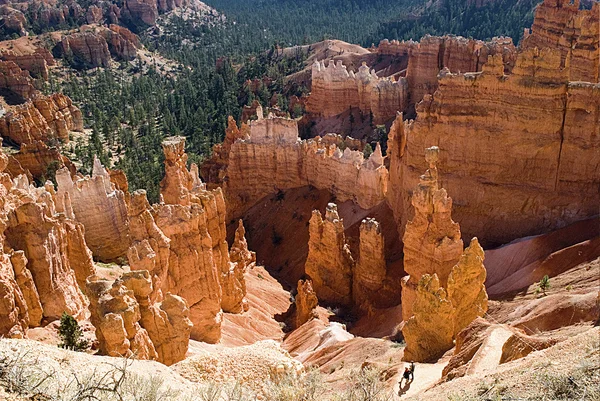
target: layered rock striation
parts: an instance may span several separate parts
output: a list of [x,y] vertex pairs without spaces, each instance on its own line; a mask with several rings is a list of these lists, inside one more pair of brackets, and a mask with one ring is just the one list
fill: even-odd
[[561,67],[569,66],[569,81],[599,82],[600,74],[600,50],[599,43],[600,21],[600,4],[594,1],[590,10],[580,10],[580,1],[554,0],[544,0],[536,9],[534,21],[530,30],[526,30],[521,45],[522,49],[545,48],[557,49],[561,55]]
[[461,239],[460,228],[458,224],[451,219],[452,199],[448,197],[446,190],[439,187],[437,164],[439,157],[439,150],[437,146],[427,149],[425,158],[429,166],[413,193],[412,198],[412,205],[414,209],[414,218],[407,223],[403,238],[404,250],[404,269],[409,276],[405,277],[402,282],[402,302],[403,320],[407,320],[413,315],[412,306],[415,301],[417,285],[424,274],[436,274],[441,286],[446,288],[451,269],[458,263],[463,251],[463,243]]
[[226,237],[226,209],[222,191],[219,187],[213,191],[207,190],[198,175],[198,168],[194,164],[189,171],[186,166],[187,156],[184,151],[185,139],[181,137],[173,137],[163,141],[163,147],[165,154],[165,176],[161,184],[161,203],[152,207],[152,216],[156,225],[170,241],[167,278],[163,285],[163,293],[170,292],[181,296],[186,299],[190,308],[190,318],[193,323],[192,338],[208,342],[219,342],[222,311],[238,313],[245,309],[245,284],[243,276],[246,266],[252,257],[246,250],[241,249],[245,242],[238,235],[235,263],[230,260]]
[[[510,71],[514,65],[516,57],[516,50],[511,38],[495,38],[491,41],[487,42],[460,37],[450,36],[437,37],[426,35],[419,43],[411,46],[406,76],[408,83],[409,103],[415,105],[421,101],[426,94],[433,94],[438,86],[437,77],[440,71],[445,68],[454,73],[476,72],[481,71],[489,56],[494,55],[501,57],[505,72]],[[397,45],[402,48],[402,43]]]
[[85,225],[85,236],[87,244],[96,258],[106,262],[113,262],[126,256],[130,244],[128,212],[124,193],[116,188],[110,179],[110,175],[97,158],[94,158],[92,177],[72,178],[71,173],[65,168],[56,171],[56,180],[58,184],[58,195],[62,197],[68,194],[76,220]]
[[600,196],[597,189],[600,184],[600,163],[595,153],[600,143],[600,126],[598,122],[599,84],[591,82],[569,82],[569,67],[561,68],[561,55],[558,50],[534,48],[520,51],[511,75],[505,75],[501,56],[491,57],[481,73],[453,74],[445,70],[439,76],[439,87],[433,96],[428,96],[417,106],[417,119],[407,122],[397,119],[391,134],[389,147],[390,179],[388,199],[401,228],[410,216],[409,193],[419,180],[417,173],[425,168],[421,155],[422,149],[435,144],[444,150],[439,163],[446,173],[442,177],[448,190],[454,194],[455,207],[454,215],[460,222],[465,238],[477,235],[485,246],[509,242],[513,239],[546,232],[596,214]]
[[40,47],[29,53],[18,53],[14,51],[4,51],[0,54],[0,58],[5,61],[12,61],[22,69],[30,72],[34,76],[46,80],[49,78],[49,74],[48,67],[56,64],[52,54],[45,48]]
[[323,61],[314,63],[312,67],[312,85],[311,94],[306,106],[307,112],[320,117],[332,117],[354,108],[359,109],[363,115],[368,115],[372,112],[374,124],[381,124],[395,116],[396,111],[405,109],[408,101],[407,80],[401,77],[397,82],[394,78],[381,78],[363,62],[356,74],[352,71],[348,72],[347,68],[343,65],[341,59],[335,63],[331,59],[327,66]]
[[28,71],[23,70],[14,60],[9,60],[5,61],[0,61],[0,88],[9,90],[24,99],[28,99],[38,92],[33,83],[33,81]]
[[319,189],[330,189],[340,202],[347,200],[353,200],[365,209],[375,206],[386,197],[388,173],[379,146],[366,161],[362,152],[351,150],[347,148],[343,151],[333,142],[344,143],[341,138],[334,136],[335,141],[319,137],[308,140],[299,140],[297,121],[288,119],[270,116],[250,123],[249,138],[235,140],[228,155],[227,180],[224,186],[228,207],[228,218],[237,218],[262,198],[277,191],[311,185]]
[[[394,118],[397,112],[404,112],[422,100],[425,94],[433,94],[438,86],[437,77],[441,69],[447,68],[453,73],[475,72],[480,71],[490,55],[501,55],[506,72],[511,71],[516,59],[516,49],[510,38],[496,38],[487,42],[453,36],[436,37],[427,35],[419,42],[409,41],[403,42],[383,40],[377,48],[371,50],[384,57],[391,57],[394,62],[406,62],[406,69],[388,77],[380,77],[364,63],[356,72],[349,71],[340,59],[335,63],[331,59],[326,66],[324,61],[314,63],[312,67],[312,86],[306,109],[312,116],[328,118],[340,115],[352,108],[359,109],[364,116],[372,115],[374,124],[382,124]],[[380,74],[386,74],[384,69]]]
[[12,337],[23,337],[27,329],[59,318],[64,311],[80,319],[88,317],[87,301],[78,284],[84,282],[86,277],[95,272],[90,253],[86,245],[81,224],[74,222],[71,207],[65,207],[66,213],[57,213],[56,208],[57,203],[68,203],[68,198],[60,199],[55,192],[53,186],[48,182],[45,187],[35,188],[29,184],[27,177],[22,176],[12,179],[4,171],[8,163],[7,157],[0,151],[0,313],[3,317],[0,323],[0,334]]

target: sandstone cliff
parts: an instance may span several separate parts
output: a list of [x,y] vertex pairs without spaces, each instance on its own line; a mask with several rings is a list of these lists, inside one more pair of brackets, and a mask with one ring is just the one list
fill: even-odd
[[515,63],[516,55],[516,49],[510,38],[496,38],[489,42],[450,36],[437,37],[426,35],[417,45],[411,47],[406,75],[408,83],[409,100],[411,104],[415,105],[421,101],[426,94],[433,94],[437,88],[438,84],[437,76],[441,69],[446,68],[455,73],[477,72],[482,70],[482,66],[487,62],[488,56],[497,54],[501,57],[504,70],[510,71]]
[[327,66],[322,62],[315,61],[312,68],[312,85],[311,94],[306,106],[306,112],[322,117],[332,117],[340,114],[351,108],[358,108],[364,116],[372,113],[374,124],[381,124],[395,116],[396,111],[405,109],[408,103],[407,82],[405,78],[401,78],[397,81],[392,78],[380,78],[364,62],[356,74],[352,71],[349,72],[339,59],[335,64],[331,59]]
[[[163,147],[165,154],[165,176],[161,183],[161,203],[153,207],[152,214],[157,226],[170,241],[170,249],[167,278],[163,288],[163,293],[169,292],[182,296],[190,307],[190,318],[193,323],[192,338],[208,342],[219,342],[222,311],[238,313],[245,309],[245,284],[243,276],[244,268],[238,256],[249,257],[244,251],[238,249],[235,263],[231,263],[226,238],[226,210],[222,190],[218,188],[212,191],[208,190],[199,178],[197,165],[192,165],[189,171],[186,166],[187,156],[184,151],[185,139],[180,137],[173,137],[163,141]],[[238,248],[243,242],[238,238]]]
[[520,52],[511,75],[505,75],[500,56],[491,57],[481,73],[451,74],[447,70],[440,73],[438,90],[417,106],[417,119],[404,123],[398,118],[390,136],[389,154],[391,175],[388,194],[388,199],[401,229],[410,216],[409,193],[418,181],[417,171],[423,171],[422,149],[435,144],[445,150],[440,160],[445,186],[453,195],[456,204],[454,215],[461,224],[463,234],[467,238],[477,236],[484,246],[505,243],[517,238],[549,231],[597,213],[600,164],[594,153],[600,144],[598,117],[598,84],[568,81],[569,68],[561,68],[561,55],[556,49],[531,49]]
[[55,65],[55,61],[51,53],[46,48],[36,48],[32,53],[18,53],[14,51],[3,51],[0,55],[1,60],[11,61],[18,65],[21,69],[29,71],[34,76],[42,79],[47,80],[49,76],[48,67]]
[[452,347],[452,339],[475,319],[487,312],[487,295],[484,284],[487,275],[483,264],[484,252],[476,238],[472,239],[470,246],[463,251],[463,243],[460,237],[460,227],[451,219],[452,203],[445,190],[439,188],[437,164],[439,157],[439,150],[436,146],[426,149],[425,158],[429,166],[412,195],[412,201],[415,211],[413,220],[407,223],[404,238],[404,269],[410,275],[402,280],[402,311],[405,324],[402,331],[407,343],[404,360],[425,361],[436,358]]
[[74,65],[84,68],[110,67],[110,53],[107,42],[103,37],[90,32],[79,32],[70,34],[62,38],[61,42],[57,46],[54,51],[57,56],[73,60]]
[[569,66],[569,81],[598,82],[600,75],[600,51],[599,42],[600,6],[599,2],[592,2],[591,10],[580,10],[580,1],[554,0],[546,0],[536,8],[534,21],[531,30],[527,30],[521,45],[522,49],[545,48],[557,49],[561,55],[561,67]]
[[[84,225],[86,241],[94,256],[103,261],[110,262],[126,256],[130,244],[129,235],[129,224],[124,193],[116,188],[111,182],[109,174],[96,157],[94,163],[92,177],[77,178],[73,179],[69,171],[64,168],[56,172],[56,177],[59,197],[64,197],[67,193],[70,199],[75,219]],[[63,211],[59,205],[59,212]]]
[[36,94],[29,100],[23,104],[12,107],[0,120],[0,134],[18,144],[29,143],[38,140],[47,142],[53,139],[68,143],[69,137],[69,131],[83,131],[83,122],[80,110],[72,104],[71,98],[59,93],[48,96]]
[[7,61],[0,61],[0,88],[7,89],[24,99],[27,99],[37,92],[30,75],[28,71],[22,70],[20,66],[12,60]]
[[222,143],[214,145],[210,159],[204,161],[201,167],[201,173],[203,178],[206,182],[208,187],[212,189],[218,185],[222,185],[224,179],[227,173],[227,169],[232,146],[235,141],[239,139],[249,139],[249,126],[243,122],[241,130],[238,128],[235,119],[229,115],[228,120],[228,125],[225,131],[225,137]]
[[7,335],[11,337],[23,337],[28,327],[38,327],[42,322],[42,318],[46,322],[58,319],[64,310],[80,319],[88,317],[87,302],[77,283],[85,282],[85,277],[96,272],[83,237],[83,227],[72,219],[72,211],[68,210],[66,214],[57,214],[55,205],[59,201],[51,184],[38,188],[30,186],[25,176],[20,176],[12,180],[2,171],[6,168],[8,159],[0,151],[0,300],[0,313],[3,317],[0,324],[0,335]]
[[[11,317],[8,323],[12,328],[3,327],[4,334],[16,331],[23,333],[29,326],[34,327],[39,325],[42,317],[47,321],[58,319],[64,310],[78,318],[85,318],[87,314],[87,302],[78,284],[85,275],[93,274],[95,270],[83,236],[83,227],[72,219],[72,211],[68,210],[65,214],[56,212],[56,204],[59,200],[51,184],[38,188],[30,186],[26,177],[21,176],[12,181],[6,174],[1,173],[0,191],[2,195],[0,222],[0,239],[3,244],[3,251],[0,257],[2,261],[3,293],[6,300],[13,305],[14,311],[9,313],[20,317],[18,321]],[[3,156],[0,162],[2,169],[7,165]]]
[[356,73],[350,70],[339,59],[335,62],[330,59],[328,63],[315,61],[312,67],[312,83],[311,92],[305,110],[314,116],[327,118],[337,116],[353,108],[358,109],[364,116],[372,115],[374,124],[381,124],[393,118],[398,111],[404,112],[422,100],[424,95],[434,93],[438,85],[437,76],[441,69],[447,68],[452,72],[480,72],[489,55],[500,54],[506,71],[511,71],[516,59],[516,49],[510,38],[496,38],[488,42],[452,36],[434,37],[427,35],[418,42],[411,41],[403,42],[383,40],[378,47],[371,50],[382,57],[391,57],[391,63],[408,63],[406,69],[395,73],[386,69],[381,70],[381,79],[363,60],[363,65],[357,69]]
[[127,256],[131,270],[147,270],[152,280],[153,288],[153,293],[149,295],[152,302],[163,298],[162,289],[166,286],[169,267],[170,245],[170,241],[158,227],[151,212],[151,209],[144,190],[138,190],[133,193],[128,209],[129,223],[129,232],[131,243],[127,252]]
[[[281,190],[311,185],[319,189],[330,189],[340,202],[347,200],[353,200],[366,209],[373,207],[384,199],[387,189],[387,173],[379,147],[375,151],[368,159],[364,160],[363,153],[346,148],[343,152],[328,139],[319,137],[308,140],[299,140],[297,121],[270,116],[250,123],[250,138],[236,140],[231,147],[227,170],[227,181],[224,185],[228,208],[228,219],[237,218],[263,197]],[[333,135],[336,143],[344,143],[341,138]]]
[[308,254],[305,266],[305,272],[312,279],[313,287],[318,299],[326,303],[347,306],[352,306],[352,273],[354,266],[354,261],[345,239],[343,223],[338,214],[336,205],[331,203],[327,207],[324,220],[318,210],[313,211],[309,228],[310,237]]

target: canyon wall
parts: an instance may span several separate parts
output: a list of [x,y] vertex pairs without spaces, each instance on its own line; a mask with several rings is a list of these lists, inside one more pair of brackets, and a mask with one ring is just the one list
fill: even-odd
[[343,152],[336,144],[346,143],[336,135],[302,141],[298,136],[298,126],[295,120],[270,116],[250,123],[249,135],[245,138],[236,140],[231,146],[227,170],[227,179],[224,185],[228,209],[228,219],[236,218],[262,198],[277,191],[311,185],[319,189],[328,189],[337,197],[338,201],[353,200],[365,209],[373,207],[385,198],[388,175],[379,146],[366,161],[362,152],[352,151],[347,147]]
[[332,117],[340,114],[352,108],[357,108],[365,115],[372,113],[374,124],[380,124],[394,117],[397,110],[403,110],[407,105],[408,96],[407,91],[407,82],[403,77],[397,81],[392,78],[380,78],[364,62],[356,74],[352,71],[348,72],[340,59],[335,64],[331,59],[327,66],[323,61],[314,63],[312,67],[312,85],[311,94],[306,105],[307,112],[320,117]]
[[409,103],[415,105],[421,101],[426,94],[433,94],[437,88],[438,84],[437,76],[442,69],[446,68],[455,73],[476,72],[481,71],[483,65],[487,62],[488,56],[497,54],[501,55],[505,70],[510,71],[515,62],[516,50],[511,38],[496,38],[488,42],[452,36],[437,37],[426,35],[417,45],[411,47],[406,75],[408,83]]
[[476,72],[481,70],[489,55],[501,54],[506,71],[510,71],[514,65],[516,57],[516,49],[510,38],[496,38],[488,42],[453,36],[436,37],[427,35],[418,42],[410,41],[404,42],[383,40],[374,51],[383,56],[390,56],[399,60],[408,58],[408,64],[405,71],[401,71],[399,77],[380,77],[364,63],[356,73],[347,70],[340,59],[335,63],[331,59],[326,66],[324,61],[314,63],[312,67],[312,84],[311,93],[306,106],[306,111],[314,116],[327,118],[336,116],[354,108],[359,109],[363,115],[372,114],[374,124],[381,124],[395,117],[396,112],[408,110],[409,106],[417,104],[425,94],[433,94],[437,88],[437,76],[441,69],[446,68],[453,72]]
[[38,77],[44,80],[48,80],[49,76],[48,66],[55,66],[55,61],[51,53],[46,48],[37,48],[31,53],[19,54],[13,51],[3,51],[0,55],[1,60],[11,61],[18,65],[21,69],[29,71],[33,76]]
[[[8,164],[8,158],[0,151],[0,316],[0,335],[23,338],[28,327],[36,327],[43,323],[58,319],[65,310],[80,320],[88,317],[87,301],[80,288],[86,277],[95,273],[90,251],[87,247],[83,235],[83,226],[73,220],[73,213],[69,206],[69,197],[61,198],[56,194],[52,185],[36,188],[29,184],[28,180],[24,175],[13,179],[3,172]],[[56,205],[63,204],[64,213],[58,213]]]
[[76,220],[86,226],[85,235],[87,244],[96,258],[105,262],[113,262],[126,256],[130,244],[128,224],[128,213],[124,193],[116,188],[110,179],[108,172],[101,164],[98,158],[94,158],[92,177],[86,177],[73,179],[68,169],[64,168],[56,171],[56,179],[58,186],[58,195],[62,197],[68,193]]
[[478,236],[484,246],[506,243],[514,239],[555,229],[598,213],[600,174],[600,159],[596,156],[600,143],[599,85],[595,83],[568,82],[569,68],[561,68],[561,54],[558,50],[533,48],[520,52],[511,75],[505,75],[503,63],[499,55],[491,57],[480,73],[453,74],[445,69],[439,76],[439,87],[433,96],[428,95],[417,107],[417,119],[403,123],[399,117],[390,131],[388,150],[390,161],[390,180],[388,198],[401,231],[411,214],[409,195],[418,182],[418,171],[426,170],[421,154],[427,146],[436,145],[443,150],[439,165],[443,173],[440,178],[455,200],[454,217],[460,221],[464,237]]
[[559,50],[561,57],[561,67],[569,66],[569,73],[568,77],[570,81],[598,82],[600,74],[600,49],[598,43],[598,39],[600,32],[600,3],[593,1],[591,10],[579,10],[580,0],[572,2],[568,0],[544,0],[536,9],[534,21],[530,30],[526,30],[521,45],[522,49],[545,48],[551,48]]

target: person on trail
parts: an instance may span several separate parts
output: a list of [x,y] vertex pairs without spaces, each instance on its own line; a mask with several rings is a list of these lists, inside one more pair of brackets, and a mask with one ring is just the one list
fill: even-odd
[[410,376],[411,373],[409,368],[407,366],[404,371],[402,377],[399,383],[400,387],[402,386],[402,381],[405,380],[406,380],[406,383],[408,383]]
[[410,366],[410,375],[411,381],[414,380],[414,374],[415,366],[414,362],[411,361]]

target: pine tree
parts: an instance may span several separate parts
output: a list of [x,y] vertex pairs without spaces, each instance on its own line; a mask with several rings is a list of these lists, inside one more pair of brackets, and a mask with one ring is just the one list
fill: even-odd
[[75,351],[85,351],[89,346],[89,342],[83,338],[83,333],[77,321],[69,314],[67,312],[63,312],[60,321],[60,325],[58,329],[61,342],[59,347]]

